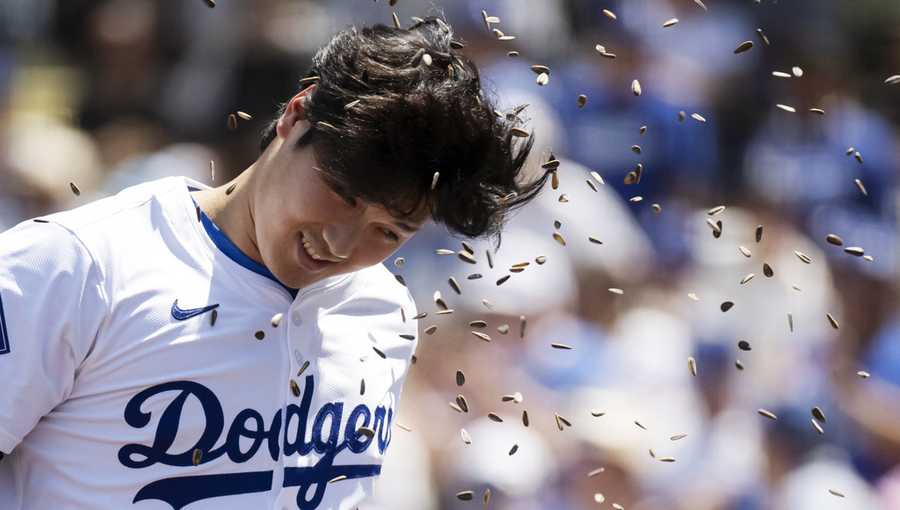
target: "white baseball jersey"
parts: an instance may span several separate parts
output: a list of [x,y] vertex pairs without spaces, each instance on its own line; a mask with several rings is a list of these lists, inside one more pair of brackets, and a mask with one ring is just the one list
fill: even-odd
[[184,177],[171,177],[131,187],[114,196],[71,210],[22,223],[0,235],[0,448],[13,478],[0,485],[0,509],[252,509],[353,510],[370,492],[390,439],[400,393],[416,345],[415,306],[408,292],[381,264],[350,274],[327,278],[295,293],[283,286],[262,266],[239,251],[196,206],[188,189],[207,187]]

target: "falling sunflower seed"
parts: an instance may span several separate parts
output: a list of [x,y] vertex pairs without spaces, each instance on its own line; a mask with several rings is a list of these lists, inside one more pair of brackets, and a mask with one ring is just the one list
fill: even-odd
[[795,113],[796,109],[793,107],[788,105],[782,104],[776,104],[776,107],[783,110],[791,113]]
[[745,246],[741,245],[740,247],[739,245],[739,250],[745,257],[749,258],[752,256],[752,252],[747,248]]
[[793,66],[792,69],[792,74],[796,77],[802,77],[804,73],[803,74],[803,69],[798,66]]
[[752,280],[755,276],[755,274],[753,273],[749,273],[749,274],[742,278],[740,282],[741,286],[747,283]]
[[602,12],[604,15],[610,19],[615,20],[617,19],[616,15],[610,10],[606,9],[603,9]]
[[720,308],[720,309],[723,313],[729,311],[734,305],[735,304],[731,301],[725,301],[721,303]]
[[741,43],[735,48],[734,53],[735,54],[739,54],[745,52],[749,50],[753,47],[753,42],[748,40]]
[[841,237],[835,234],[828,234],[826,237],[826,241],[830,244],[837,246],[841,246],[843,245],[843,241]]
[[690,357],[688,358],[688,362],[689,372],[690,372],[692,376],[696,377],[697,375],[697,366],[696,361],[694,357]]
[[884,83],[889,85],[900,84],[900,75],[892,75],[885,79]]
[[290,390],[295,397],[299,397],[301,393],[300,390],[299,386],[295,380],[291,379],[289,381]]
[[70,181],[69,184],[70,189],[75,196],[80,196],[81,192],[79,188],[75,183]]
[[198,448],[195,448],[192,453],[192,463],[195,467],[196,466],[200,464],[202,460],[202,450]]
[[662,23],[663,28],[667,28],[676,25],[680,21],[676,18],[671,18]]
[[503,422],[503,420],[500,416],[493,412],[488,412],[487,417],[493,421],[498,423]]
[[640,82],[636,79],[634,79],[631,84],[631,89],[632,93],[636,96],[640,96],[642,94],[642,90]]
[[424,331],[426,334],[431,335],[438,329],[438,326],[436,325],[429,325]]
[[844,250],[847,253],[854,256],[861,257],[865,254],[864,249],[861,247],[845,247]]
[[797,257],[799,259],[803,262],[807,264],[811,264],[812,260],[809,256],[804,253],[800,251],[795,250],[794,253]]
[[860,377],[860,378],[867,379],[870,377],[870,373],[869,372],[860,370],[856,372],[856,375]]
[[572,350],[573,348],[572,346],[567,344],[561,343],[551,343],[551,347],[558,349],[567,350]]
[[460,500],[465,501],[469,501],[473,499],[474,493],[474,492],[470,490],[465,490],[467,491],[461,491],[456,494],[456,497]]
[[772,412],[762,408],[761,408],[756,412],[762,416],[768,418],[772,420],[777,420],[777,416],[773,413]]
[[580,94],[577,99],[577,104],[578,108],[583,108],[586,104],[588,99],[586,95],[582,94]]
[[283,317],[283,313],[278,313],[272,316],[270,323],[273,328],[277,328],[279,325]]
[[482,340],[486,342],[491,342],[491,337],[488,335],[484,333],[476,331],[470,331],[471,334]]
[[745,340],[740,340],[737,345],[740,350],[745,351],[750,351],[753,349],[752,348],[749,342]]
[[229,129],[233,131],[237,129],[238,125],[237,123],[237,119],[236,115],[232,113],[228,115],[227,120],[227,126]]
[[704,123],[706,122],[706,119],[704,117],[697,113],[692,113],[691,116],[693,119],[699,122]]
[[828,489],[828,492],[835,496],[843,498],[846,496],[844,494],[836,490],[832,489]]
[[839,324],[837,320],[829,313],[827,313],[826,316],[831,326],[835,329],[839,329]]
[[671,442],[672,441],[677,441],[687,437],[687,434],[677,434],[670,437]]

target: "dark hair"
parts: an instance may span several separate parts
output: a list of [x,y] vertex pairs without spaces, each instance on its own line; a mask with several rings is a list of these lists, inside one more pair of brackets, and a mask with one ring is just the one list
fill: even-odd
[[[452,39],[452,28],[440,18],[420,19],[408,29],[389,27],[381,24],[359,29],[353,26],[338,33],[314,55],[311,69],[301,82],[304,86],[317,85],[305,107],[311,127],[297,145],[313,144],[318,163],[330,185],[345,197],[356,197],[385,206],[392,214],[401,218],[426,209],[433,219],[455,233],[473,237],[499,235],[508,212],[534,198],[546,181],[547,173],[524,184],[521,172],[534,143],[533,136],[522,129],[521,107],[507,113],[499,112],[481,90],[479,73],[474,63],[458,51],[464,45]],[[266,128],[261,143],[261,152],[274,140],[276,119]],[[434,172],[440,172],[435,186],[432,190]]]

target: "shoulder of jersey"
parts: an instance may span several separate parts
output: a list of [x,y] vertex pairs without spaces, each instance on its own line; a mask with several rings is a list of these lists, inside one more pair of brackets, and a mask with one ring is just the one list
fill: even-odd
[[128,187],[113,195],[93,201],[81,206],[68,210],[39,217],[31,221],[56,223],[73,233],[93,254],[102,254],[104,250],[114,249],[116,244],[128,242],[129,236],[139,234],[140,219],[145,219],[147,226],[152,220],[150,214],[141,209],[160,197],[186,185],[184,177],[167,177]]
[[386,301],[398,307],[403,307],[407,317],[412,317],[417,313],[413,299],[407,287],[401,284],[389,270],[382,264],[377,264],[358,271],[350,281],[348,290],[353,294],[359,297],[372,298]]

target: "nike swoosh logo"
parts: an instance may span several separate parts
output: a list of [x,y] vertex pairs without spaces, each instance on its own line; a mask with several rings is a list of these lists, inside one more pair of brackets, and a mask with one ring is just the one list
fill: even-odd
[[189,309],[182,309],[177,306],[177,298],[173,303],[171,310],[171,314],[174,319],[179,321],[183,321],[207,312],[219,307],[219,304],[214,304],[199,308]]

